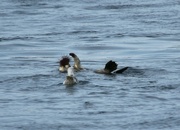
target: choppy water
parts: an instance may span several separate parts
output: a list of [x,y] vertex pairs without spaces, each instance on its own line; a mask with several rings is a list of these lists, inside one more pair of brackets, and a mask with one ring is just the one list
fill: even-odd
[[[40,129],[47,130],[51,129],[60,130],[92,130],[97,129],[110,130],[125,129],[134,130],[145,129],[153,130],[157,129],[170,130],[180,130],[180,124],[180,47],[180,4],[179,0],[158,0],[154,1],[140,0],[83,0],[79,1],[61,0],[1,0],[0,9],[0,95],[0,130],[31,130]],[[72,87],[67,87],[62,84],[66,75],[58,72],[58,61],[62,55],[68,55],[69,51],[77,54],[81,60],[84,67],[89,69],[75,74],[80,82],[76,85]],[[130,67],[124,74],[118,75],[100,75],[93,73],[93,70],[103,68],[105,64],[109,60],[114,60],[119,64],[119,68],[126,66]]]

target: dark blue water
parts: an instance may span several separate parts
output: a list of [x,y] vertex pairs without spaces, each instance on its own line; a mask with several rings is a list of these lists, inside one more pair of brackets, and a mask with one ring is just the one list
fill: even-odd
[[[79,1],[61,0],[1,0],[0,9],[0,130],[36,130],[40,129],[47,130],[92,130],[96,129],[107,130],[115,130],[119,129],[136,130],[144,129],[149,130],[161,129],[166,130],[180,130],[180,36],[180,4],[179,0],[158,0],[154,1],[140,0],[85,0]],[[58,62],[62,55],[68,55],[69,51],[77,54],[86,70],[76,73],[79,83],[72,87],[67,87],[62,84],[66,75],[58,72]],[[105,63],[110,60],[114,60],[119,64],[119,68],[126,66],[130,67],[126,72],[120,75],[99,75],[94,73],[93,70],[103,68]]]

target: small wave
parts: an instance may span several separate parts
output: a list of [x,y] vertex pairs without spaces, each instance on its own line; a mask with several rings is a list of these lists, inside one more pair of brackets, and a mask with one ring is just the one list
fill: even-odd
[[0,102],[1,103],[8,103],[13,101],[13,99],[2,99],[1,97]]
[[167,101],[167,99],[165,98],[155,96],[151,96],[148,95],[144,97],[151,100],[153,99],[163,101]]
[[85,8],[88,10],[100,10],[105,9],[112,10],[113,8],[113,10],[117,9],[115,10],[120,9],[127,8],[133,5],[122,5],[118,4],[120,5],[101,5],[89,7]]
[[98,112],[91,111],[93,112],[88,112],[89,115],[94,115],[105,114],[109,112],[107,111],[96,111]]
[[16,37],[0,37],[0,43],[2,41],[6,41],[19,40],[23,40],[32,39],[33,37],[24,36],[26,37],[16,36],[14,36]]
[[19,10],[12,12],[13,14],[22,15],[36,15],[40,13],[30,12],[29,12],[22,10]]
[[98,32],[96,31],[92,31],[89,30],[85,31],[74,31],[67,33],[71,35],[78,34],[96,34]]
[[[179,129],[179,123],[180,121],[179,116],[163,116],[158,114],[156,115],[152,115],[154,116],[150,115],[146,117],[154,117],[153,118],[148,120],[148,118],[146,120],[146,118],[143,120],[132,122],[127,124],[123,126],[122,127],[122,128],[127,129],[139,129],[137,130],[142,129],[169,129],[167,130],[173,129],[177,127],[177,130]],[[171,113],[170,111],[169,113]],[[177,115],[179,115],[178,113]]]
[[161,90],[170,90],[177,89],[180,85],[178,84],[172,85],[174,84],[169,84],[171,85],[160,85],[158,88]]
[[104,92],[91,92],[87,95],[107,95],[111,93],[107,91],[102,91]]
[[92,42],[102,41],[102,38],[97,36],[88,36],[90,37],[82,36],[84,37],[79,37],[80,39],[85,41]]
[[111,34],[105,37],[108,38],[120,38],[125,37],[125,34],[119,33],[115,34]]
[[33,35],[35,36],[54,36],[64,34],[61,32],[51,32],[47,33],[44,33],[40,34],[42,33],[38,34]]
[[146,70],[144,69],[139,68],[129,67],[124,73],[123,71],[123,75],[127,76],[136,77],[145,77]]
[[152,4],[154,3],[140,4],[124,4],[118,3],[116,4],[101,5],[88,7],[85,9],[90,10],[100,10],[104,9],[109,10],[115,10],[126,9],[141,8],[153,8],[157,7],[155,8],[159,7],[170,6],[175,5],[171,3],[156,3]]
[[81,85],[85,85],[89,83],[89,81],[79,81],[80,86]]
[[44,6],[48,5],[48,3],[42,2],[43,1],[31,0],[30,1],[28,0],[29,1],[23,0],[16,0],[16,3],[19,3],[20,6],[25,7],[38,6]]
[[173,84],[161,85],[157,83],[156,84],[157,81],[154,82],[156,83],[151,83],[148,85],[143,84],[138,86],[139,87],[132,87],[135,89],[139,89],[139,88],[150,91],[169,91],[178,89],[179,85],[180,84]]
[[51,77],[51,75],[39,74],[34,74],[36,75],[24,76],[14,77],[0,81],[0,83],[13,82],[17,82],[19,80],[23,80],[24,81],[28,79],[32,79],[36,80],[41,77],[41,78],[44,77]]
[[84,50],[89,50],[87,51],[92,50],[94,51],[95,50],[118,50],[127,49],[125,47],[117,46],[112,46],[108,45],[110,46],[106,45],[85,45],[83,46],[74,46],[72,47],[77,49]]
[[8,16],[8,13],[2,12],[4,13],[0,12],[0,17],[4,17]]

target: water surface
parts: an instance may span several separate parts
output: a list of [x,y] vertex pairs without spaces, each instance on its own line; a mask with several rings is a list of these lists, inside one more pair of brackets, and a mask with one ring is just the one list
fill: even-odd
[[[180,124],[180,106],[179,102],[180,98],[179,94],[180,90],[180,31],[179,21],[180,19],[180,2],[177,0],[170,1],[160,0],[153,1],[137,0],[114,0],[110,1],[90,0],[77,1],[39,0],[1,0],[0,9],[0,78],[0,128],[3,130],[17,130],[48,129],[76,130],[85,129],[89,130],[100,129],[106,130],[113,129],[115,130],[120,129],[146,129],[153,130],[157,129],[170,130],[179,130]],[[72,87],[67,87],[62,84],[67,74],[58,72],[59,60],[63,55],[67,55],[71,52],[76,53],[81,60],[83,67],[88,69],[75,73],[80,83]],[[126,72],[120,75],[97,75],[92,70],[104,68],[105,63],[110,60],[114,60],[119,64],[119,68],[126,66],[130,67]],[[73,60],[70,64],[73,65]]]

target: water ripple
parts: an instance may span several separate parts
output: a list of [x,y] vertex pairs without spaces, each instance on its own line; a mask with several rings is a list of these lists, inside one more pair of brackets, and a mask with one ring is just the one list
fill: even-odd
[[26,36],[22,37],[20,36],[17,36],[13,37],[0,37],[0,42],[4,41],[8,41],[21,40],[27,40],[35,38],[33,37]]

